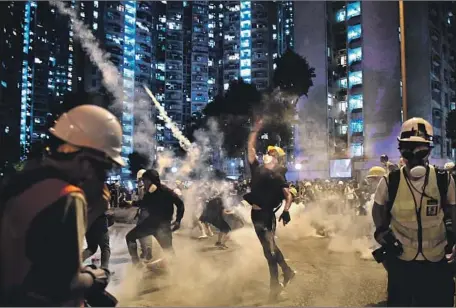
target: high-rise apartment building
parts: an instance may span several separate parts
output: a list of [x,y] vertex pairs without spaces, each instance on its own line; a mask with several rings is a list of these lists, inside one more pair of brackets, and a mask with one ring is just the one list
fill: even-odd
[[[15,16],[8,20],[14,25],[19,19],[21,23],[20,33],[14,30],[21,37],[21,41],[15,41],[15,50],[21,50],[11,60],[10,65],[15,66],[20,63],[19,71],[13,72],[10,78],[15,78],[19,75],[17,87],[20,91],[20,99],[14,102],[14,107],[19,109],[19,142],[21,149],[20,155],[22,159],[27,158],[33,144],[37,144],[48,138],[46,125],[48,116],[55,106],[61,102],[66,92],[72,91],[75,79],[73,75],[74,61],[74,52],[73,31],[70,26],[61,27],[62,24],[68,24],[67,19],[58,14],[47,2],[27,1],[25,2],[10,2],[11,11],[7,11],[2,14],[11,13]],[[9,22],[6,20],[2,18],[2,22]],[[17,15],[21,12],[22,16]]]
[[[402,93],[399,14],[398,2],[335,2],[295,2],[296,19],[295,50],[308,59],[310,65],[316,68],[316,78],[307,98],[303,98],[299,105],[302,121],[296,137],[297,156],[304,164],[299,172],[302,177],[337,177],[354,176],[361,177],[369,167],[379,164],[379,155],[386,154],[396,162],[399,158],[396,139],[402,122]],[[408,109],[408,116],[419,116],[433,122],[437,148],[441,138],[446,141],[444,134],[444,116],[434,117],[438,112],[432,110],[431,94],[437,91],[437,84],[430,81],[437,72],[444,78],[444,62],[434,64],[436,58],[432,42],[439,47],[439,59],[443,58],[442,54],[448,35],[443,40],[442,35],[453,30],[449,8],[442,3],[434,3],[439,7],[438,24],[441,35],[438,40],[431,40],[435,30],[430,20],[433,3],[424,2],[416,7],[410,3],[406,5],[405,21]],[[444,160],[450,155],[443,143],[433,154],[436,162]],[[454,68],[450,62],[451,46],[447,43],[445,54],[448,60],[445,65],[449,77]],[[432,65],[437,68],[435,74],[431,69]],[[443,93],[439,104],[444,101]]]
[[225,6],[225,15],[223,33],[224,37],[223,52],[223,77],[224,91],[228,88],[229,82],[234,79],[241,78],[256,85],[259,90],[266,90],[271,84],[274,65],[274,60],[288,48],[293,48],[293,2],[243,1],[226,1]]
[[22,81],[20,73],[22,70],[22,44],[23,38],[22,23],[25,7],[23,2],[10,1],[0,3],[0,39],[2,43],[0,46],[1,63],[0,68],[0,150],[0,174],[2,169],[7,162],[12,163],[16,161],[20,156],[20,143],[19,145],[21,106],[20,107],[21,93],[19,85]]

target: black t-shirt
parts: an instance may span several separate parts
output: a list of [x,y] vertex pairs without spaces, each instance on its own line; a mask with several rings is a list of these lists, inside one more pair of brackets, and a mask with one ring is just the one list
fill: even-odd
[[176,220],[179,221],[182,219],[184,212],[184,204],[182,200],[175,192],[165,185],[161,185],[154,193],[146,193],[140,203],[141,208],[146,208],[149,214],[147,219],[150,220],[160,222],[171,221],[174,213],[174,205],[177,209],[176,216]]
[[261,167],[256,159],[250,166],[251,174],[251,192],[245,195],[244,199],[251,204],[255,204],[265,210],[271,211],[280,205],[284,198],[283,192],[283,188],[288,187],[284,177],[283,170],[280,168],[270,170],[262,166]]

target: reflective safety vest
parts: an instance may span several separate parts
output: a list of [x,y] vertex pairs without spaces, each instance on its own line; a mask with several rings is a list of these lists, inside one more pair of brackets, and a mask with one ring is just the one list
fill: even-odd
[[[441,204],[441,199],[437,182],[436,170],[430,165],[428,183],[421,203],[421,195],[417,197],[416,204],[412,193],[413,188],[410,188],[405,177],[403,167],[400,171],[400,179],[396,197],[391,209],[391,229],[398,240],[402,243],[404,252],[399,258],[406,261],[411,261],[416,259],[420,252],[421,252],[425,259],[432,262],[437,262],[443,260],[445,253],[445,246],[447,245],[445,224],[443,220],[444,216]],[[420,192],[423,187],[416,187]],[[421,204],[420,212],[417,214]]]

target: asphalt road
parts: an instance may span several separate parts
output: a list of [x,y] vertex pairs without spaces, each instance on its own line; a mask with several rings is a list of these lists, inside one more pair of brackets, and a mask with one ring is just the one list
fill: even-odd
[[[131,267],[124,238],[125,234],[131,226],[116,224],[111,231],[112,252],[111,267],[116,273],[108,289],[119,299],[119,306],[281,306],[383,306],[386,295],[386,274],[383,268],[372,260],[363,260],[358,252],[336,252],[329,250],[340,240],[303,235],[298,229],[290,229],[285,232],[283,227],[279,228],[277,241],[290,265],[299,273],[285,291],[283,300],[273,304],[267,302],[269,279],[267,264],[258,241],[250,227],[234,232],[231,240],[227,243],[229,250],[217,250],[214,246],[217,237],[197,241],[185,230],[174,235],[174,244],[176,256],[171,266],[171,272],[165,276],[153,272],[139,271]],[[154,241],[154,257],[159,257],[160,249]],[[341,246],[345,245],[341,239]]]

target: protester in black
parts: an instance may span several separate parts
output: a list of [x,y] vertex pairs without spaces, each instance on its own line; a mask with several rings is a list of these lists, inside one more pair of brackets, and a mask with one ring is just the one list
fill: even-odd
[[264,254],[268,262],[270,277],[270,300],[276,300],[281,291],[281,286],[278,275],[278,265],[282,268],[284,279],[283,285],[286,286],[295,275],[295,272],[289,267],[275,241],[276,218],[275,211],[281,204],[284,198],[286,201],[285,207],[278,221],[283,220],[284,227],[290,220],[289,210],[292,200],[292,196],[289,190],[289,187],[284,177],[282,168],[276,168],[278,165],[277,159],[269,155],[265,155],[263,160],[265,164],[260,166],[256,158],[255,151],[256,141],[258,132],[262,127],[262,122],[260,119],[256,124],[254,129],[249,136],[248,147],[248,158],[250,166],[252,180],[251,183],[251,192],[245,195],[244,198],[252,207],[251,218],[257,235],[263,248]]
[[[146,192],[141,202],[142,206],[147,207],[149,216],[131,230],[126,236],[127,243],[129,252],[132,258],[132,263],[139,264],[139,259],[136,240],[148,236],[153,235],[161,246],[163,250],[173,253],[172,240],[172,232],[180,228],[180,223],[183,217],[185,208],[183,202],[174,191],[161,183],[157,170],[147,170],[143,175],[144,188]],[[174,205],[177,209],[175,222],[171,223],[174,212]]]

